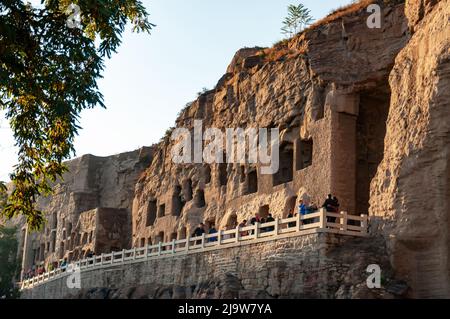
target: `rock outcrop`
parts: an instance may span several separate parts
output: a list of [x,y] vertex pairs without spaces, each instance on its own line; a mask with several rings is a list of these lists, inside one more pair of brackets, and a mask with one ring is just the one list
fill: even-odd
[[450,214],[450,33],[450,1],[412,1],[409,10],[410,24],[416,32],[403,50],[398,55],[389,80],[392,93],[383,160],[371,185],[370,213],[378,225],[377,232],[382,233],[387,239],[393,266],[399,276],[411,284],[414,297],[450,297]]
[[[203,141],[192,149],[194,163],[174,163],[173,153],[181,139],[171,139],[172,130],[150,150],[104,159],[88,156],[71,163],[72,173],[56,186],[53,198],[40,199],[40,205],[51,215],[56,212],[55,224],[55,240],[73,248],[72,238],[67,242],[64,232],[71,228],[75,241],[94,230],[90,225],[101,207],[108,207],[116,218],[126,210],[130,216],[128,238],[111,249],[127,245],[137,247],[186,238],[201,221],[221,229],[232,227],[254,215],[284,217],[295,210],[300,199],[320,206],[329,192],[338,197],[341,209],[351,214],[369,214],[371,239],[366,242],[356,242],[350,252],[343,248],[335,249],[330,267],[342,267],[349,260],[352,251],[359,252],[357,274],[348,268],[331,273],[326,282],[330,290],[312,290],[304,295],[293,288],[297,297],[450,297],[450,87],[450,0],[390,0],[378,1],[364,0],[332,14],[303,32],[270,48],[248,48],[239,50],[215,88],[202,94],[182,111],[176,121],[176,127],[192,134],[188,141],[195,140],[195,133],[211,128],[224,133],[226,129],[275,128],[279,130],[279,170],[271,174],[264,173],[262,161],[232,161],[234,141],[218,155],[228,159],[225,163],[208,163],[197,157],[208,143]],[[212,275],[192,282],[180,261],[170,275],[185,273],[178,287],[150,280],[125,287],[92,287],[78,296],[149,297],[287,297],[290,291],[275,292],[275,283],[263,289],[245,288],[246,277]],[[365,289],[361,274],[365,264],[378,261],[392,282],[377,296]],[[373,2],[381,6],[381,28],[369,28],[367,6]],[[103,236],[112,237],[128,231],[113,226]],[[69,227],[69,219],[84,213],[80,226]],[[53,239],[48,231],[38,236],[40,244],[49,242]],[[96,248],[87,239],[87,245],[76,248],[85,252]],[[186,294],[187,283],[196,285],[195,293]],[[322,285],[324,280],[308,283],[302,279],[301,284]],[[148,269],[140,269],[146,275],[157,276]],[[281,262],[273,271],[282,271]],[[288,251],[290,245],[276,248]],[[155,267],[164,271],[164,266],[158,263]]]
[[27,233],[24,226],[20,234],[21,258],[23,253],[23,270],[27,271],[34,264],[48,264],[64,258],[71,260],[85,256],[89,252],[98,253],[130,247],[131,238],[131,205],[134,194],[134,186],[140,175],[152,160],[152,148],[145,147],[138,150],[107,157],[98,157],[91,155],[86,155],[66,163],[69,171],[63,175],[63,179],[56,182],[53,186],[53,195],[38,200],[38,206],[46,215],[47,220],[44,230],[40,233]]

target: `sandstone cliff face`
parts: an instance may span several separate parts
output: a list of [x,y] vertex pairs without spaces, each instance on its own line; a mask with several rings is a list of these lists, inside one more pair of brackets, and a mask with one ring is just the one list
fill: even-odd
[[[275,176],[260,174],[259,165],[249,164],[210,164],[177,165],[173,163],[171,151],[175,143],[168,135],[155,151],[155,157],[146,175],[137,185],[133,208],[133,245],[138,245],[180,238],[191,232],[197,223],[204,221],[222,228],[252,216],[258,211],[283,217],[293,210],[300,197],[320,205],[328,193],[336,194],[341,201],[341,208],[352,213],[367,213],[370,181],[382,157],[385,123],[376,119],[386,117],[389,106],[389,88],[387,80],[396,56],[409,40],[410,35],[403,5],[394,1],[382,9],[382,29],[369,29],[366,25],[367,13],[362,9],[313,28],[294,38],[269,49],[248,49],[240,50],[214,89],[202,95],[181,113],[176,126],[193,130],[194,120],[202,120],[204,129],[214,127],[223,131],[227,128],[279,128],[282,145],[287,147],[280,157],[281,167],[290,171],[291,176],[278,183]],[[311,152],[312,162],[305,165],[303,161],[308,148]],[[360,152],[354,152],[358,145],[362,145]],[[357,187],[356,180],[360,181],[361,187]]]
[[[383,160],[371,187],[371,205],[370,212],[379,223],[377,231],[385,235],[388,241],[392,263],[399,276],[408,281],[413,288],[412,297],[450,297],[449,273],[450,269],[450,233],[449,215],[450,209],[450,24],[450,1],[412,1],[408,8],[411,26],[416,32],[407,45],[396,58],[396,62],[390,77],[392,96],[387,125],[386,143]],[[434,7],[430,8],[432,3],[437,3]]]
[[[152,159],[152,148],[143,148],[135,151],[107,157],[98,157],[91,155],[86,155],[66,163],[69,171],[63,175],[63,181],[57,181],[53,187],[54,192],[52,196],[38,199],[38,207],[46,213],[47,222],[42,232],[25,235],[25,231],[22,232],[20,237],[21,252],[25,251],[23,263],[23,267],[26,271],[34,263],[45,263],[57,261],[65,257],[76,258],[89,251],[95,251],[96,241],[104,246],[102,242],[108,236],[104,234],[104,229],[114,226],[107,223],[99,223],[99,219],[104,215],[105,210],[97,212],[96,208],[105,208],[111,215],[110,219],[113,224],[118,215],[125,216],[125,220],[120,221],[125,230],[116,231],[121,236],[121,246],[130,247],[131,219],[130,221],[132,199],[134,195],[134,186],[142,171],[148,166]],[[107,245],[109,251],[112,245]],[[115,238],[110,238],[112,243]]]
[[[349,246],[343,245],[331,255],[329,278],[305,280],[316,273],[314,267],[298,281],[303,285],[320,287],[325,282],[328,288],[304,292],[299,285],[281,290],[283,259],[274,265],[260,261],[259,267],[269,267],[274,275],[264,273],[261,278],[250,278],[245,270],[235,274],[227,269],[238,265],[237,259],[224,265],[205,254],[192,262],[209,275],[195,279],[186,267],[187,259],[137,266],[129,274],[144,273],[143,281],[129,280],[132,286],[102,287],[96,286],[97,274],[90,277],[91,293],[105,292],[110,297],[223,297],[288,296],[291,288],[298,297],[373,297],[373,292],[368,293],[363,282],[364,267],[371,263],[380,263],[384,275],[398,279],[401,293],[382,294],[377,297],[450,297],[450,110],[450,30],[449,20],[450,0],[371,1],[367,0],[331,16],[302,33],[271,48],[248,48],[238,51],[215,88],[201,95],[180,113],[175,126],[194,132],[194,120],[202,120],[203,128],[279,128],[281,141],[279,174],[267,175],[261,173],[261,164],[239,163],[211,164],[176,164],[171,160],[174,143],[169,134],[145,156],[125,155],[108,159],[84,157],[72,163],[72,173],[56,186],[56,196],[39,201],[51,216],[56,213],[56,242],[66,242],[67,221],[85,212],[74,233],[91,233],[98,207],[132,210],[128,244],[134,247],[185,238],[200,221],[221,228],[231,227],[257,213],[282,217],[294,210],[300,198],[320,205],[329,192],[339,197],[341,209],[353,214],[369,214],[372,239]],[[368,29],[366,5],[373,2],[382,5],[382,25],[380,29]],[[40,245],[52,240],[49,232],[38,235]],[[280,254],[288,258],[290,245],[278,246]],[[311,257],[302,249],[295,253],[302,262]],[[358,257],[357,268],[350,270],[353,252]],[[112,234],[103,231],[104,237],[115,237],[123,229]],[[116,279],[130,269],[121,269]],[[216,275],[215,270],[224,272],[222,277]],[[257,267],[250,257],[249,266]],[[195,293],[188,289],[196,284]],[[135,182],[144,168],[146,172]],[[254,258],[266,257],[263,252]],[[157,268],[164,274],[161,280]]]
[[[276,216],[285,216],[300,198],[319,203],[330,191],[341,199],[341,208],[352,213],[369,213],[372,217],[372,235],[387,238],[392,264],[399,278],[406,280],[411,287],[410,297],[450,297],[449,226],[449,98],[449,1],[422,0],[418,1],[386,1],[382,11],[382,29],[367,29],[365,8],[339,16],[271,49],[248,49],[239,51],[214,90],[205,93],[181,114],[177,121],[177,127],[193,128],[193,120],[202,118],[204,127],[276,127],[280,129],[282,142],[293,144],[293,179],[276,186],[272,177],[257,174],[257,190],[249,194],[250,174],[259,165],[173,165],[170,152],[173,142],[168,137],[157,149],[155,158],[144,179],[139,180],[133,205],[133,245],[185,237],[199,221],[206,221],[222,228],[251,216],[264,207]],[[312,165],[299,168],[297,163],[302,149],[301,142],[313,140]],[[154,219],[148,221],[149,201],[164,208]],[[195,192],[204,193],[205,205],[196,205]]]

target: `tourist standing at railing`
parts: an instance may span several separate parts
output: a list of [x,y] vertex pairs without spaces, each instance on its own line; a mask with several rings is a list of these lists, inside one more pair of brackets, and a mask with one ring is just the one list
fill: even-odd
[[44,266],[40,266],[38,269],[38,275],[41,275],[45,273],[45,270]]
[[34,277],[34,270],[33,270],[30,268],[29,268],[25,275],[25,279],[30,279]]
[[[208,234],[216,234],[218,232],[214,226],[215,225],[211,225],[211,228],[209,229]],[[213,236],[215,237],[211,237],[206,241],[210,242],[214,242],[218,240],[217,236]]]
[[[272,215],[272,214],[269,213],[267,218],[266,223],[274,222],[275,220]],[[274,231],[275,227],[273,226],[268,226],[270,227],[266,227],[266,231],[269,232]]]
[[67,265],[67,260],[65,257],[63,261],[61,261],[59,268],[62,268],[64,272],[64,269]]
[[[261,219],[259,214],[257,212],[253,218],[251,218],[250,223],[250,224],[254,226],[257,223],[261,223]],[[252,231],[251,234],[254,234],[254,231]]]
[[322,206],[322,207],[326,209],[327,212],[335,212],[335,208],[334,206],[335,202],[333,200],[332,194],[329,194],[327,198],[324,202]]
[[[259,221],[261,225],[265,224],[266,223],[266,219],[264,218],[260,218],[260,221]],[[265,227],[261,227],[260,232],[262,233],[266,232],[266,228]]]
[[317,205],[313,202],[312,204],[311,202],[311,205],[307,207],[307,214],[311,214],[317,212],[318,210],[318,209]]
[[[333,198],[332,194],[329,194],[322,207],[326,209],[326,211],[332,213],[338,213],[339,203],[336,197]],[[334,223],[336,222],[336,217],[327,217],[327,222]]]
[[250,222],[251,222],[252,225],[256,225],[254,224],[258,222],[259,223],[261,222],[261,218],[259,214],[257,212],[253,218],[252,218]]
[[336,213],[339,213],[339,208],[340,206],[339,201],[335,195],[333,198],[333,206],[335,210]]
[[[224,234],[222,237],[223,240],[230,239],[231,237],[231,235],[229,234]],[[233,226],[225,226],[224,229],[225,231],[230,230],[234,228]]]
[[[192,237],[199,237],[205,234],[205,225],[202,223],[199,224],[199,225],[194,231],[192,235]],[[202,241],[198,240],[196,242],[197,245],[201,244],[201,242]]]
[[[244,219],[239,225],[238,227],[241,229],[242,228],[246,227],[247,225],[247,220]],[[248,236],[249,232],[248,234],[248,231],[241,231],[240,234],[241,237]]]
[[[299,201],[299,205],[298,207],[300,216],[306,216],[308,213],[308,206],[303,202],[305,201],[301,200]],[[309,220],[305,220],[301,223],[304,224],[309,224],[313,221]]]

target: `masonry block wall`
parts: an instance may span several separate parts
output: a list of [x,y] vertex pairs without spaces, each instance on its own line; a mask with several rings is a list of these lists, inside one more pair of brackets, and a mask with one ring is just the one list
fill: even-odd
[[81,289],[67,289],[67,276],[41,285],[23,292],[23,298],[351,298],[371,298],[379,294],[391,295],[384,290],[370,291],[365,282],[368,274],[364,271],[369,264],[374,263],[380,264],[388,275],[388,261],[376,254],[383,251],[382,247],[375,249],[362,245],[362,239],[321,233],[250,244],[200,253],[175,256],[94,270],[89,270],[81,272]]

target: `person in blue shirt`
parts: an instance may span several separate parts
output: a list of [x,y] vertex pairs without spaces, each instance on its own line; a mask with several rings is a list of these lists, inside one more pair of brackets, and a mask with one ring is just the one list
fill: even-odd
[[307,214],[307,207],[304,203],[303,200],[300,200],[299,205],[299,212],[302,216]]
[[[308,208],[303,201],[304,200],[300,200],[299,203],[299,214],[302,216],[304,216],[308,214]],[[312,221],[310,220],[307,220],[303,221],[303,224],[308,224]]]
[[[208,234],[214,234],[218,232],[214,226],[215,225],[211,225],[211,227],[208,232]],[[208,242],[214,242],[218,240],[218,239],[215,235],[214,237],[210,237],[208,240]]]

